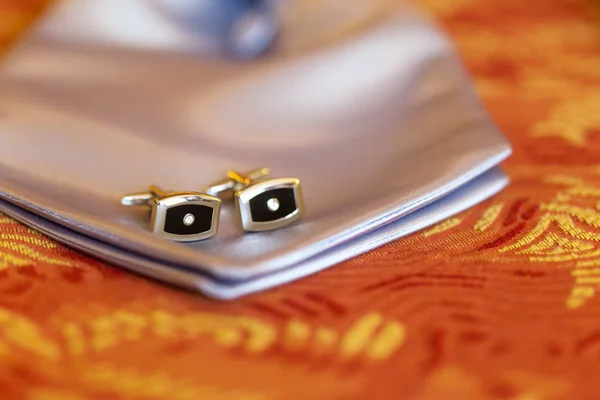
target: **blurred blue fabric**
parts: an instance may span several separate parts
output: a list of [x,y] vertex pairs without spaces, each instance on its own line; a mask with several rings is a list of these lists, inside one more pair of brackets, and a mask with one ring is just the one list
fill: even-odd
[[234,57],[251,58],[265,53],[273,46],[280,28],[277,18],[276,1],[272,0],[152,0],[151,4],[169,17],[175,19],[187,29],[201,35],[208,35],[214,38],[218,43],[217,47],[225,54]]

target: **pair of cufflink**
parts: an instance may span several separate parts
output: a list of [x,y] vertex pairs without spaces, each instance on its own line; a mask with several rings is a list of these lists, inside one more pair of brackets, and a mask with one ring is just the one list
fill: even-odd
[[265,231],[282,228],[298,220],[304,214],[304,205],[300,181],[296,178],[281,178],[269,179],[270,170],[266,167],[243,175],[231,170],[227,174],[227,178],[206,187],[200,192],[176,192],[168,193],[153,184],[148,192],[133,193],[122,198],[120,203],[125,206],[151,206],[151,218],[150,227],[153,233],[170,240],[182,242],[201,241],[215,236],[219,227],[220,209],[222,200],[233,198],[237,209],[242,228],[249,232]]

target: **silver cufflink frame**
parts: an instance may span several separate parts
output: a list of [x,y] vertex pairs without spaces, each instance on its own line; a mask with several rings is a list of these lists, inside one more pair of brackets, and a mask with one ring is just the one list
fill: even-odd
[[267,167],[242,175],[234,171],[229,171],[226,179],[205,188],[206,193],[216,196],[222,196],[232,192],[238,212],[242,227],[245,231],[254,232],[268,231],[282,228],[292,224],[301,218],[305,211],[301,184],[299,178],[276,178],[268,179],[270,171]]
[[197,192],[180,192],[166,193],[156,186],[152,185],[149,192],[136,193],[125,196],[121,199],[121,204],[125,206],[147,206],[151,207],[150,229],[154,234],[173,241],[182,242],[189,242],[205,240],[215,236],[218,230],[220,213],[221,200],[217,197],[208,194]]

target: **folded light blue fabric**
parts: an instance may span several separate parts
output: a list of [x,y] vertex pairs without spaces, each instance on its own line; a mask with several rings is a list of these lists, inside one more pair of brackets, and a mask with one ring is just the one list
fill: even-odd
[[[299,278],[440,220],[493,194],[506,184],[506,178],[494,168],[511,153],[509,144],[485,112],[452,46],[438,28],[411,7],[402,6],[372,27],[335,44],[305,51],[276,53],[251,64],[177,55],[158,46],[137,47],[114,42],[114,37],[100,28],[86,39],[72,40],[81,21],[64,7],[48,17],[0,65],[0,108],[6,117],[0,120],[0,197],[3,210],[52,236],[99,257],[147,275],[199,289],[215,297],[229,298]],[[124,194],[146,189],[152,182],[171,190],[195,191],[220,178],[229,168],[243,171],[269,166],[275,176],[297,176],[302,182],[306,208],[305,218],[292,226],[271,232],[246,233],[240,228],[233,205],[224,206],[218,235],[210,240],[188,244],[169,242],[150,233],[148,211],[123,208],[118,201]],[[472,182],[483,186],[464,191],[465,195],[448,196]],[[57,24],[66,28],[60,36],[52,31]],[[425,216],[410,218],[419,209]]]

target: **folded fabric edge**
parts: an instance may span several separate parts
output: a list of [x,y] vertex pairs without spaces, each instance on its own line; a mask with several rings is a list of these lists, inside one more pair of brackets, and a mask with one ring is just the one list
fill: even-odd
[[[220,264],[211,257],[204,255],[205,261],[216,263],[211,265],[202,264],[203,271],[186,264],[180,267],[192,269],[198,274],[210,276],[219,281],[236,282],[243,282],[290,268],[332,248],[353,240],[404,217],[416,211],[461,188],[494,168],[511,154],[511,147],[506,147],[503,151],[499,150],[495,156],[490,158],[447,184],[440,187],[404,206],[384,215],[372,215],[368,217],[369,223],[347,229],[333,237],[329,237],[327,241],[311,247],[311,254],[297,251],[290,254],[283,254],[268,261],[241,266],[227,265],[228,269],[220,268]],[[44,219],[49,219],[69,229],[77,230],[81,236],[87,237],[86,229],[82,228],[76,217],[68,213],[46,208],[26,197],[19,197],[9,192],[0,190],[0,199],[6,201],[37,215]],[[122,244],[122,238],[116,241],[114,232],[106,236],[109,229],[103,222],[100,228],[95,229],[96,235],[103,236],[103,242],[110,247],[116,247],[111,242]],[[263,272],[259,274],[248,271],[258,267],[259,263]],[[155,261],[169,264],[170,260],[154,257]],[[120,246],[122,251],[130,253],[134,251],[127,249],[128,246]],[[145,257],[145,253],[135,252],[140,257]]]
[[287,283],[320,271],[434,224],[453,215],[463,211],[501,191],[508,184],[509,179],[500,169],[496,167],[453,192],[423,208],[371,232],[348,242],[343,243],[327,251],[286,269],[257,277],[248,280],[235,282],[219,280],[212,276],[135,254],[89,237],[48,220],[0,199],[0,210],[20,222],[67,246],[126,270],[178,286],[201,292],[210,297],[221,300],[229,300]]

